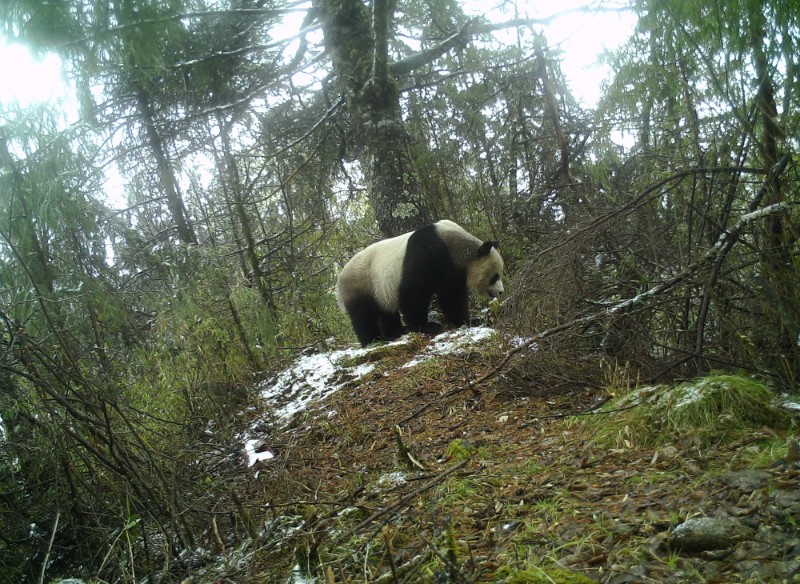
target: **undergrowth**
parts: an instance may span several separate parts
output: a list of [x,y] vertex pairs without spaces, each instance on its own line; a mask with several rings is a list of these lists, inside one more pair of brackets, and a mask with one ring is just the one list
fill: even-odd
[[598,444],[622,448],[658,446],[676,440],[698,439],[702,445],[708,446],[723,441],[732,441],[743,434],[764,427],[785,431],[790,422],[788,415],[776,406],[774,393],[762,383],[740,375],[714,375],[672,387],[660,386],[646,386],[632,389],[605,404],[597,414],[584,422],[591,429]]

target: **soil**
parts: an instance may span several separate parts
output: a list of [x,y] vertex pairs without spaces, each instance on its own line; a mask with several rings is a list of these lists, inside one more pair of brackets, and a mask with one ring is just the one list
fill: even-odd
[[[243,497],[252,520],[266,526],[236,568],[229,560],[224,581],[247,582],[336,582],[579,582],[578,573],[592,581],[617,584],[664,582],[800,582],[800,474],[795,461],[783,459],[785,436],[765,427],[723,443],[704,446],[692,436],[676,437],[657,448],[646,448],[622,434],[615,448],[596,444],[591,426],[583,423],[609,394],[593,384],[541,382],[509,364],[477,387],[471,381],[493,371],[499,355],[479,351],[445,356],[412,370],[395,367],[393,354],[378,356],[380,367],[299,416],[284,430],[264,432],[263,438],[276,457],[250,468]],[[727,522],[722,540],[694,545],[675,538],[675,528],[697,517]],[[537,574],[552,574],[539,581]]]

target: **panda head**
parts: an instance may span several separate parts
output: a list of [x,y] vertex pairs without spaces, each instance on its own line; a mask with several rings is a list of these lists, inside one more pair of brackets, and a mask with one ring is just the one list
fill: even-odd
[[504,262],[498,250],[496,241],[486,241],[478,248],[476,257],[467,264],[467,282],[469,287],[476,292],[492,298],[496,298],[505,291],[501,277],[503,272]]

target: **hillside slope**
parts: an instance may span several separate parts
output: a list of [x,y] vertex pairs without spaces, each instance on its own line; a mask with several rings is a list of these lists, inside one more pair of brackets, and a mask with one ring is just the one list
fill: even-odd
[[[627,402],[609,402],[610,390],[570,383],[554,389],[514,370],[514,362],[495,370],[507,351],[521,343],[485,329],[463,329],[432,339],[414,335],[388,345],[303,356],[287,371],[262,385],[264,408],[242,439],[248,443],[248,470],[242,512],[254,539],[218,551],[225,560],[197,572],[193,582],[213,581],[221,577],[238,582],[500,582],[791,582],[800,566],[798,467],[785,446],[791,417],[775,408],[768,420],[739,420],[734,428],[730,411],[707,409],[722,422],[722,433],[710,434],[708,419],[696,430],[651,422],[672,417],[683,404],[662,399],[671,389],[658,386],[637,394],[632,388],[615,389]],[[623,416],[659,407],[644,425]],[[698,523],[713,533],[693,532],[681,539],[680,534]],[[490,374],[483,384],[473,382]]]

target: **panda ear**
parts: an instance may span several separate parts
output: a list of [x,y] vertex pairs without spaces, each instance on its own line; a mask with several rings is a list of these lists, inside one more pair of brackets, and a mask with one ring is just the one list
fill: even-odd
[[492,248],[498,248],[498,241],[486,241],[479,248],[477,253],[477,257],[482,257],[489,254]]

